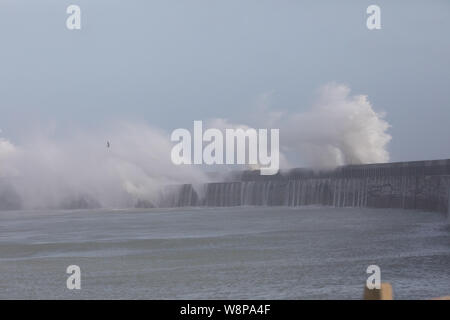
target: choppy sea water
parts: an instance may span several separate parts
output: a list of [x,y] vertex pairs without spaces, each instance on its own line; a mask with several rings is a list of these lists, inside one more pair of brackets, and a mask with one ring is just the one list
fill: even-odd
[[[424,299],[450,294],[450,229],[445,214],[404,210],[312,207],[291,208],[275,207],[239,207],[235,208],[206,208],[133,210],[0,212],[0,299],[255,299],[362,299],[367,266],[375,264],[381,268],[382,280],[393,284],[395,299]],[[81,290],[67,290],[66,285],[66,267],[77,264],[81,269]]]

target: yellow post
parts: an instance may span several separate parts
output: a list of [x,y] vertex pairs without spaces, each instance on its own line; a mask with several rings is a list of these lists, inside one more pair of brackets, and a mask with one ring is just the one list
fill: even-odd
[[390,283],[381,283],[381,288],[379,289],[370,289],[365,286],[364,295],[364,300],[393,300],[393,291],[392,287]]

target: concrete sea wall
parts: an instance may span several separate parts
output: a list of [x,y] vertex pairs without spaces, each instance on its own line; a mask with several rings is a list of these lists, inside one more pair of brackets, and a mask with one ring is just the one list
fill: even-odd
[[165,202],[165,206],[229,206],[252,205],[279,206],[297,206],[318,204],[339,207],[365,207],[417,209],[431,211],[448,212],[450,204],[450,159],[444,160],[422,161],[361,165],[352,165],[340,167],[333,170],[317,171],[306,169],[295,169],[272,176],[261,176],[258,171],[247,171],[234,174],[230,181],[209,183],[201,186],[182,185]]

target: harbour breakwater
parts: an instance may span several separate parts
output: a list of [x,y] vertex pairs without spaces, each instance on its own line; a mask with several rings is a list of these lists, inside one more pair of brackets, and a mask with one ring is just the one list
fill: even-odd
[[450,159],[440,160],[405,162],[359,165],[348,165],[329,170],[294,169],[271,176],[261,176],[258,171],[246,171],[232,174],[228,181],[218,182],[213,182],[198,186],[187,184],[174,187],[163,200],[163,206],[173,207],[194,206],[222,207],[247,205],[258,206],[288,206],[321,205],[340,207],[363,207],[417,209],[431,211],[448,212],[450,205]]

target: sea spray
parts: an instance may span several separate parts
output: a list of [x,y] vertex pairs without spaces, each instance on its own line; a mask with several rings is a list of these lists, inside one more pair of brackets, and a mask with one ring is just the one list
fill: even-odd
[[[175,166],[170,159],[172,144],[168,133],[141,123],[123,122],[94,130],[72,130],[64,135],[58,134],[50,135],[24,132],[22,142],[15,144],[0,136],[0,201],[5,208],[91,208],[102,207],[115,208],[160,206],[166,202],[165,187],[172,185],[195,184],[200,185],[211,180],[200,166]],[[375,112],[365,95],[350,95],[350,90],[346,85],[328,84],[320,89],[316,103],[307,112],[267,112],[267,117],[252,127],[280,128],[280,168],[306,166],[317,168],[329,168],[347,164],[385,162],[389,160],[389,154],[386,148],[391,137],[387,132],[389,125],[384,119],[383,113]],[[237,124],[220,118],[206,120],[207,126],[223,130],[237,128],[248,129],[249,125]],[[176,200],[193,205],[198,200],[186,193],[184,200]],[[226,174],[230,174],[228,167],[221,175],[227,181]],[[244,168],[232,166],[235,171]],[[259,169],[248,165],[248,169]]]
[[[0,175],[2,188],[0,188],[0,202],[3,198],[1,194],[2,189],[9,194],[14,193],[21,199],[20,207],[25,209],[48,208],[64,208],[68,209],[101,207],[116,208],[134,207],[140,199],[157,206],[160,199],[160,192],[164,185],[203,182],[208,181],[207,177],[197,168],[184,168],[173,165],[170,160],[170,140],[165,132],[143,124],[119,123],[108,128],[81,132],[73,132],[67,138],[53,139],[46,136],[36,135],[29,137],[18,147],[4,138],[0,140]],[[106,141],[111,141],[111,147],[106,149]]]

